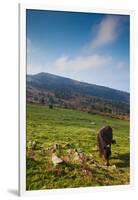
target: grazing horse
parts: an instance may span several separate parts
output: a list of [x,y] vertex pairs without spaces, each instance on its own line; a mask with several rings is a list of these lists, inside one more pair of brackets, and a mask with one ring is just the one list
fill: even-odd
[[116,142],[117,141],[113,140],[113,131],[111,127],[110,126],[106,126],[101,129],[100,130],[97,136],[97,144],[99,152],[100,157],[104,156],[104,157],[106,160],[106,165],[109,166],[109,158],[111,155],[111,144],[115,144]]

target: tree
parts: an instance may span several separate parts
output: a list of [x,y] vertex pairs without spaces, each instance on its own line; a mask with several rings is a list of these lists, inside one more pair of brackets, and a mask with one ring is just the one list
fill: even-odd
[[53,109],[53,105],[51,103],[49,106],[49,109]]
[[45,104],[45,98],[43,96],[40,100],[41,105],[42,104]]

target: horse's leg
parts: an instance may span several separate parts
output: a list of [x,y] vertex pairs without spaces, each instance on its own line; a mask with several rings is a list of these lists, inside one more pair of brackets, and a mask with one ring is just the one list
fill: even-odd
[[109,159],[107,159],[107,161],[106,165],[109,166]]
[[99,157],[103,157],[104,152],[103,149],[103,145],[101,139],[99,135],[97,135],[97,144],[99,153]]

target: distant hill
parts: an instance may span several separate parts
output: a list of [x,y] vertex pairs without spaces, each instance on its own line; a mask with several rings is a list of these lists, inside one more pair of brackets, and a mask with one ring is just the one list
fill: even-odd
[[102,86],[94,85],[96,84],[91,84],[63,77],[47,73],[38,73],[40,74],[32,75],[27,75],[27,101],[30,102],[42,103],[49,104],[53,104],[64,107],[70,107],[82,110],[88,110],[86,111],[97,110],[97,109],[101,112],[114,112],[114,110],[119,113],[129,113],[129,100],[130,96],[129,93]]
[[38,73],[40,74],[32,75],[27,75],[27,82],[29,83],[33,86],[40,89],[48,89],[53,91],[62,90],[68,91],[74,93],[78,93],[82,95],[86,95],[98,97],[109,100],[124,102],[129,103],[129,93],[113,89],[106,87],[96,85],[78,81],[63,77],[47,73]]

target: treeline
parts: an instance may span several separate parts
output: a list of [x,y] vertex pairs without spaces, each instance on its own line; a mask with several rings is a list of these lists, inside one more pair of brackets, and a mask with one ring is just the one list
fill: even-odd
[[130,113],[129,105],[128,103],[122,102],[112,101],[96,97],[77,94],[75,94],[70,91],[60,90],[62,91],[45,91],[35,90],[32,88],[27,88],[27,102],[32,103],[36,103],[44,105],[48,105],[50,108],[59,107],[79,110],[94,114],[98,114],[125,119],[129,120],[129,111]]

